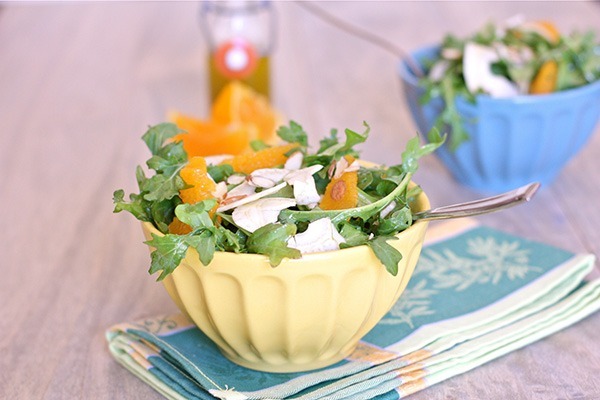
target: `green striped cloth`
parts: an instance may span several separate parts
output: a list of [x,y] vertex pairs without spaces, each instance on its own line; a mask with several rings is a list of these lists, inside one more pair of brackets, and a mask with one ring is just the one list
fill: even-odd
[[469,219],[433,224],[414,275],[400,299],[380,322],[362,341],[350,357],[330,367],[310,372],[277,374],[249,370],[227,360],[204,334],[182,315],[161,316],[113,326],[106,333],[110,351],[117,361],[169,399],[353,399],[399,399],[478,366],[562,329],[600,309],[600,280],[588,277],[594,266],[594,255],[577,254],[478,225]]

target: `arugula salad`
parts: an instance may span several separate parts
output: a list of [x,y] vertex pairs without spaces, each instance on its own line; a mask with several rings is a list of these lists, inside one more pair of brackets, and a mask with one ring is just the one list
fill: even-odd
[[442,131],[445,124],[453,129],[449,140],[449,146],[453,150],[469,138],[455,104],[456,97],[461,96],[474,104],[476,96],[482,94],[499,98],[526,95],[544,94],[576,88],[600,80],[600,44],[595,39],[594,32],[575,32],[563,36],[552,23],[547,21],[524,21],[518,16],[500,25],[489,23],[469,37],[459,38],[450,34],[444,37],[437,57],[424,63],[426,73],[419,83],[427,90],[421,101],[425,104],[436,98],[442,98],[446,106],[436,122],[436,128]]
[[[220,156],[188,158],[181,141],[173,140],[183,132],[173,123],[163,123],[149,128],[142,138],[153,155],[145,162],[154,175],[148,176],[140,165],[135,172],[140,193],[130,194],[126,200],[124,190],[114,191],[114,212],[128,211],[139,220],[152,223],[163,235],[152,234],[152,239],[145,242],[153,248],[149,273],[159,273],[158,280],[164,279],[179,265],[189,248],[196,249],[203,266],[210,263],[216,251],[264,254],[274,268],[285,258],[295,259],[309,253],[335,250],[367,244],[390,274],[396,275],[402,254],[386,242],[413,223],[410,203],[422,190],[417,186],[408,186],[418,166],[418,160],[438,148],[446,139],[433,130],[429,135],[430,143],[421,146],[417,136],[408,141],[398,165],[366,167],[358,163],[355,146],[365,142],[370,132],[367,123],[362,134],[346,128],[344,141],[339,139],[336,129],[321,140],[316,152],[309,152],[308,137],[302,126],[292,120],[288,126],[281,126],[276,132],[285,145],[271,147],[260,141],[252,142],[253,154],[234,157]],[[203,197],[190,199],[185,191],[205,189]],[[190,176],[186,171],[193,165],[199,165]],[[264,167],[264,162],[268,157],[274,166]],[[279,158],[272,156],[278,152],[283,156]]]

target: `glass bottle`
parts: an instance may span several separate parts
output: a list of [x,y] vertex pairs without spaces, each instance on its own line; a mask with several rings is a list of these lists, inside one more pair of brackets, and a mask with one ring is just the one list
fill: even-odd
[[270,57],[274,48],[275,30],[275,20],[274,11],[270,1],[206,1],[202,3],[201,14],[201,27],[209,47],[208,65],[211,103],[225,85],[232,80],[242,81],[269,98],[270,91]]

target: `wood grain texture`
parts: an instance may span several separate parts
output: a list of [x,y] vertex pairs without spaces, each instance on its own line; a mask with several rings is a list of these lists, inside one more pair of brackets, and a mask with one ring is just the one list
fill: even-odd
[[[0,11],[0,248],[2,272],[0,283],[0,399],[161,399],[160,395],[117,364],[109,355],[103,335],[106,328],[115,323],[177,311],[162,288],[146,272],[149,260],[139,225],[128,215],[112,215],[111,195],[116,188],[135,191],[134,168],[148,157],[140,138],[147,126],[162,121],[170,108],[201,115],[207,112],[205,50],[198,26],[198,3],[106,3],[34,4],[4,3]],[[322,22],[294,3],[276,3],[279,19],[278,49],[272,63],[274,102],[287,116],[301,122],[315,141],[333,127],[358,129],[368,120],[375,138],[363,149],[364,158],[384,163],[396,162],[405,143],[415,132],[395,73],[397,60],[387,52]],[[595,315],[566,330],[410,397],[416,399],[600,399],[600,346],[597,339],[600,315]],[[498,20],[520,13],[531,19],[553,19],[562,31],[593,29],[599,34],[600,7],[597,2],[331,2],[320,4],[332,13],[391,40],[408,50],[437,41],[448,30],[464,36],[491,18]],[[600,254],[600,173],[600,126],[588,145],[532,203],[480,219],[485,224],[573,251]],[[455,183],[434,157],[425,160],[416,176],[436,206],[481,196]]]

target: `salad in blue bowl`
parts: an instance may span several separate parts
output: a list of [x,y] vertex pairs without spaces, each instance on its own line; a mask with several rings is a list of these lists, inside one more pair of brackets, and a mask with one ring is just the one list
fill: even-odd
[[563,35],[550,22],[527,22],[513,20],[501,25],[489,24],[468,38],[462,39],[447,34],[441,44],[420,49],[411,54],[421,71],[404,61],[399,64],[399,72],[405,96],[413,118],[420,132],[429,132],[433,126],[449,136],[447,143],[436,153],[457,181],[478,190],[488,192],[500,192],[534,181],[549,185],[569,160],[581,150],[594,131],[600,118],[600,48],[592,32]]

